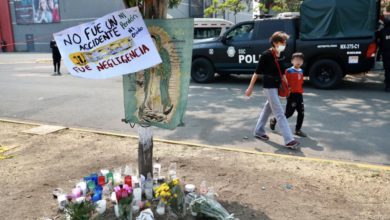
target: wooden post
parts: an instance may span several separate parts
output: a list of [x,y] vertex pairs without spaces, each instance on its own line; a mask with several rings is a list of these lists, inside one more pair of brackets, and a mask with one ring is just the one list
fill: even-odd
[[[139,136],[138,157],[138,161],[139,175],[142,175],[146,177],[149,172],[153,176],[153,136],[151,127],[145,127],[139,126],[138,131]],[[166,18],[168,0],[144,0],[143,8],[140,8],[140,10],[143,14],[145,19],[151,19]],[[129,3],[135,1],[123,0],[126,7],[133,7],[137,5]]]
[[139,138],[138,155],[138,162],[139,174],[145,176],[146,178],[149,172],[152,176],[153,174],[153,139],[152,128],[150,127],[145,127],[139,126],[138,129]]

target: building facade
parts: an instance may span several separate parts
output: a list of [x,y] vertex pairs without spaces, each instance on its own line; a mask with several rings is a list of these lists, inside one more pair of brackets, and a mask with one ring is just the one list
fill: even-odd
[[[0,0],[0,41],[6,44],[5,51],[12,52],[50,52],[49,43],[54,33],[76,25],[94,20],[104,15],[124,8],[122,0]],[[179,6],[176,8],[168,10],[168,18],[175,18],[204,17],[204,9],[211,5],[211,0],[182,0]],[[252,19],[252,12],[247,10],[244,12],[238,13],[236,17],[237,22]],[[230,13],[226,13],[224,17],[228,20],[234,21],[234,15]]]

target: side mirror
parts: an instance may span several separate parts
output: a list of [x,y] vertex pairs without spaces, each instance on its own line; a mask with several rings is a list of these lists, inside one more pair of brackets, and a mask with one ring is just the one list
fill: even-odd
[[228,42],[231,38],[232,37],[228,37],[225,35],[223,35],[221,41],[223,44],[227,44]]
[[224,45],[225,44],[227,43],[227,39],[225,35],[221,36],[221,41]]

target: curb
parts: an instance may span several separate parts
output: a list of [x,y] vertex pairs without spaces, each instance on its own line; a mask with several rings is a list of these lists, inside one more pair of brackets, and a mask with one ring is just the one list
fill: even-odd
[[34,61],[36,62],[34,63],[49,63],[53,61],[50,59],[38,59]]
[[[302,157],[290,155],[271,153],[261,152],[253,150],[238,149],[231,147],[221,147],[203,144],[193,143],[189,142],[168,140],[164,139],[154,138],[153,141],[162,143],[171,144],[182,145],[190,147],[199,148],[213,149],[234,152],[249,154],[265,156],[276,157],[290,159],[298,160],[315,162],[324,163],[331,163],[335,165],[340,165],[355,166],[361,168],[373,170],[377,170],[390,171],[390,166],[384,165],[378,165],[365,163],[353,162],[337,160],[316,158],[314,157]],[[84,132],[117,137],[126,137],[134,139],[138,139],[138,136],[114,132],[95,130],[97,129],[88,129],[84,128],[68,127],[69,130]],[[42,123],[22,121],[20,120],[15,120],[0,118],[0,122],[5,122],[9,123],[29,125],[36,126],[47,125]]]

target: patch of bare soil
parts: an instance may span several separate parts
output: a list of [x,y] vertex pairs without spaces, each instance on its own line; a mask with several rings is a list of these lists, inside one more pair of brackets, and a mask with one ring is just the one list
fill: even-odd
[[[213,186],[219,195],[218,199],[227,210],[242,220],[285,219],[390,219],[390,171],[364,169],[354,166],[320,162],[305,161],[297,159],[257,155],[168,144],[155,142],[154,155],[166,169],[170,162],[178,162],[178,175],[188,183],[199,185],[203,179]],[[135,167],[137,163],[137,139],[108,136],[71,130],[66,130],[42,136],[20,133],[32,126],[0,122],[0,145],[7,146],[12,149],[3,154],[15,156],[13,158],[0,160],[0,219],[39,219],[43,217],[53,218],[58,215],[56,201],[52,199],[52,190],[58,187],[70,190],[75,183],[84,176],[104,168],[111,168],[131,164]]]

